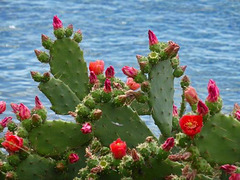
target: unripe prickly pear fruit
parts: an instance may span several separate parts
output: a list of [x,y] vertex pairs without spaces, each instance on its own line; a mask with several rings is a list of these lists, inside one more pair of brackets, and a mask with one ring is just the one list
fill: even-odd
[[74,33],[74,35],[73,40],[77,42],[78,43],[80,43],[82,40],[82,33],[80,29],[78,30]]
[[28,132],[25,128],[19,127],[17,131],[17,136],[25,138],[28,137]]
[[102,100],[102,91],[99,89],[96,90],[91,92],[91,94],[93,98],[96,103],[100,103]]
[[90,146],[91,150],[98,152],[101,148],[102,146],[100,142],[97,138],[94,138],[91,143]]
[[65,36],[68,37],[72,36],[73,32],[73,26],[71,23],[70,26],[69,24],[65,30]]
[[41,82],[48,82],[49,81],[51,76],[49,72],[45,72],[43,75]]
[[174,77],[178,77],[177,78],[182,76],[184,73],[187,67],[188,66],[182,66],[175,68],[173,73]]
[[143,93],[139,91],[136,93],[135,94],[136,100],[141,103],[149,102],[148,101],[148,96]]
[[50,50],[53,44],[52,40],[47,36],[43,34],[42,35],[42,44],[44,48]]
[[143,73],[149,73],[150,69],[150,65],[147,57],[142,56],[140,55],[136,55],[136,57],[138,61],[140,68]]
[[18,165],[21,161],[18,155],[16,154],[11,154],[13,155],[9,155],[7,158],[8,162],[11,166],[15,166],[14,167]]
[[190,80],[188,76],[186,75],[185,74],[181,80],[180,84],[183,89],[187,88],[190,84]]
[[33,125],[32,124],[32,120],[31,119],[27,119],[23,121],[22,120],[22,125],[29,133],[31,130]]
[[91,109],[95,108],[95,102],[92,96],[88,96],[84,98],[84,105],[90,108]]
[[11,122],[7,124],[8,129],[9,131],[14,132],[17,128],[17,124],[15,122]]
[[[111,150],[107,147],[102,147],[100,151],[101,155],[102,156],[103,156],[109,153],[110,151]],[[100,161],[100,165],[102,166],[101,163]]]
[[41,82],[43,77],[40,73],[35,71],[31,71],[31,75],[34,81],[39,82]]
[[88,117],[88,116],[90,113],[90,109],[83,104],[78,104],[76,108],[76,110],[77,114],[81,117]]
[[35,127],[37,127],[41,125],[43,120],[42,120],[41,116],[40,116],[37,114],[33,114],[32,117],[32,125]]
[[13,169],[15,168],[8,163],[9,162],[4,162],[1,166],[1,171],[7,173],[5,172],[11,171],[15,170]]
[[150,84],[149,81],[145,81],[141,83],[141,90],[144,92],[149,92],[150,88]]
[[170,62],[171,60],[171,65],[173,69],[174,69],[178,67],[180,63],[179,60],[179,56],[178,55],[175,57],[171,58]]
[[91,120],[97,120],[101,118],[102,114],[102,110],[98,109],[94,109],[90,112],[89,117]]
[[140,70],[138,73],[134,78],[135,82],[137,83],[141,83],[147,80],[147,78]]
[[48,63],[50,59],[49,55],[45,52],[37,50],[36,48],[35,50],[34,50],[37,57],[40,62],[44,63]]
[[153,65],[158,63],[159,61],[159,54],[156,52],[150,52],[148,55],[148,59],[149,63]]
[[120,95],[116,97],[113,99],[113,102],[114,106],[119,107],[123,106],[127,99],[127,96],[125,95]]
[[87,159],[87,163],[86,161],[88,167],[91,169],[99,165],[99,162],[97,158],[98,157],[92,156],[92,158]]

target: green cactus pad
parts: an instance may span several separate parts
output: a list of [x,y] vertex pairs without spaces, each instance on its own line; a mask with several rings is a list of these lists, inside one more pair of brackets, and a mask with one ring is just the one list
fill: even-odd
[[240,145],[239,147],[240,141],[240,122],[230,116],[228,116],[218,113],[208,119],[206,123],[205,122],[201,132],[195,140],[196,144],[200,151],[200,152],[205,158],[208,162],[210,162],[222,164],[232,164],[235,162],[240,161]]
[[89,91],[88,86],[88,73],[86,63],[84,60],[82,51],[79,47],[77,43],[69,38],[62,38],[64,39],[59,39],[55,41],[50,51],[51,57],[50,63],[51,71],[55,78],[59,79],[65,83],[76,95],[81,100],[87,95]]
[[47,97],[50,101],[52,105],[51,109],[58,114],[68,114],[68,111],[74,111],[76,106],[81,102],[74,92],[65,84],[60,80],[53,78],[52,78],[47,82],[42,82],[39,84],[39,88]]
[[160,61],[157,65],[153,66],[149,77],[151,82],[150,86],[151,86],[150,90],[149,99],[150,106],[152,107],[152,115],[156,125],[158,126],[163,136],[167,137],[171,136],[172,124],[172,112],[173,106],[174,84],[174,78],[172,74],[172,71],[171,62],[168,60],[164,61]]
[[131,105],[131,108],[136,111],[138,115],[149,115],[151,114],[149,105],[146,101],[146,103],[140,103],[135,100],[134,100]]
[[49,121],[45,122],[42,126],[35,128],[29,133],[29,140],[31,143],[32,147],[35,151],[41,155],[45,156],[49,156],[53,157],[58,156],[65,152],[65,151],[73,149],[80,147],[91,139],[92,135],[90,134],[83,134],[80,129],[81,129],[81,125],[58,120],[56,121]]
[[107,104],[102,104],[99,108],[101,109],[103,113],[102,118],[97,121],[94,125],[94,135],[100,140],[103,145],[108,147],[110,144],[118,138],[120,138],[127,143],[128,147],[133,147],[144,141],[147,136],[153,136],[152,132],[150,131],[146,125],[140,118],[131,108],[127,106],[119,107],[115,108],[109,103],[105,103]]

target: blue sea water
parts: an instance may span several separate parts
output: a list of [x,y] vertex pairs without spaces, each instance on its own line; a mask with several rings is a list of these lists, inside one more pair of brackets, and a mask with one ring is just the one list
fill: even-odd
[[[160,41],[164,41],[173,40],[181,46],[179,54],[182,65],[188,65],[186,73],[190,78],[199,95],[203,101],[207,95],[207,84],[209,79],[214,79],[220,89],[220,93],[224,102],[223,112],[228,113],[232,110],[234,102],[240,103],[240,0],[185,0],[181,1],[177,0],[170,1],[158,0],[132,0],[126,1],[114,0],[110,1],[92,0],[84,0],[80,1],[74,0],[44,0],[40,1],[18,0],[0,0],[0,100],[8,103],[7,110],[4,114],[0,115],[0,120],[7,116],[12,116],[10,105],[11,102],[18,103],[23,103],[32,108],[34,104],[34,98],[37,94],[49,110],[50,119],[58,118],[71,119],[69,116],[57,116],[49,109],[50,103],[44,95],[37,88],[38,83],[34,82],[30,76],[30,71],[36,71],[45,72],[49,70],[48,65],[39,63],[36,58],[33,50],[36,49],[44,50],[41,46],[41,35],[42,33],[54,38],[52,31],[52,19],[55,14],[63,21],[64,25],[73,24],[75,30],[81,29],[83,33],[83,40],[80,45],[84,52],[85,59],[88,63],[97,59],[104,59],[106,66],[113,65],[117,73],[117,76],[124,80],[126,79],[120,69],[125,65],[137,67],[136,54],[147,55],[149,52],[147,31],[150,29],[154,31]],[[179,79],[175,83],[175,104],[179,106],[181,90],[179,86]],[[160,133],[154,125],[150,117],[144,117],[145,121],[156,134]]]

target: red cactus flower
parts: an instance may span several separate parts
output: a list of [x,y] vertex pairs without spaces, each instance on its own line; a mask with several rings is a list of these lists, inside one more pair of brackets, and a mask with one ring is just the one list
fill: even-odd
[[20,103],[19,108],[19,113],[18,113],[20,120],[30,119],[29,118],[31,117],[31,113],[28,107],[27,108],[24,104]]
[[237,166],[233,165],[232,165],[227,164],[223,165],[219,168],[225,171],[226,173],[231,174],[235,172],[236,172],[237,168]]
[[17,151],[23,147],[23,140],[22,138],[12,134],[10,131],[8,131],[5,136],[5,141],[1,143],[3,147],[7,150],[12,152],[16,152]]
[[86,124],[85,122],[82,126],[81,130],[83,134],[88,134],[92,132],[92,128],[91,124],[87,122]]
[[163,145],[161,146],[163,150],[168,151],[170,151],[174,146],[174,138],[173,137],[169,137],[164,143],[165,144],[161,144]]
[[68,158],[68,159],[71,164],[75,163],[79,160],[79,156],[75,153],[71,153]]
[[90,62],[89,66],[89,70],[92,71],[97,75],[102,74],[104,70],[104,61],[102,60],[97,60],[94,62]]
[[138,70],[132,67],[126,66],[125,65],[122,69],[122,72],[129,77],[135,78],[134,77],[138,74]]
[[178,111],[177,106],[173,104],[173,112],[172,113],[173,117],[178,117]]
[[126,85],[132,90],[138,90],[136,89],[140,88],[141,85],[140,84],[135,82],[133,78],[129,77],[127,79]]
[[185,97],[187,102],[191,105],[198,103],[199,100],[198,97],[196,90],[191,86],[190,86],[188,87],[187,87],[184,93]]
[[5,117],[4,119],[0,121],[0,125],[4,128],[6,127],[8,123],[12,122],[12,117]]
[[35,105],[34,110],[39,110],[44,108],[43,104],[42,103],[38,97],[37,95],[35,98]]
[[210,79],[208,85],[208,90],[209,96],[208,94],[207,101],[210,102],[214,102],[218,101],[218,97],[220,96],[218,87],[217,86],[214,80]]
[[158,40],[156,36],[153,32],[154,31],[149,30],[148,32],[149,42],[149,46],[154,45],[158,43]]
[[205,103],[203,103],[200,99],[197,105],[197,111],[199,115],[206,116],[204,115],[208,114],[209,110],[207,106],[206,107]]
[[110,149],[115,159],[123,159],[121,158],[125,156],[127,151],[127,147],[126,142],[122,141],[119,137],[117,140],[110,144]]
[[108,79],[106,79],[104,85],[104,89],[103,89],[105,93],[110,93],[112,90],[111,85],[111,81]]
[[114,67],[112,66],[110,66],[106,69],[105,74],[106,78],[113,78],[115,74]]
[[230,177],[229,176],[229,180],[240,180],[240,174],[238,173],[232,173]]
[[168,57],[171,57],[177,55],[178,52],[180,48],[180,46],[172,41],[170,41],[169,40],[168,45],[164,50]]
[[4,101],[0,101],[0,114],[2,114],[6,109],[6,102]]
[[61,20],[57,17],[57,16],[56,14],[53,18],[53,26],[54,30],[56,30],[63,27]]
[[186,115],[182,117],[179,121],[180,126],[184,134],[185,133],[187,135],[192,137],[193,139],[194,135],[195,135],[200,132],[203,125],[203,119],[201,115]]

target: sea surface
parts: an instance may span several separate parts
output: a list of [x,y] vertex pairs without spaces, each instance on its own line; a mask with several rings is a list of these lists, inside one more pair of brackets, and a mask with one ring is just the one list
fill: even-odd
[[[80,29],[83,33],[83,40],[80,45],[84,52],[84,56],[87,63],[100,59],[105,61],[106,66],[113,65],[116,71],[116,75],[125,81],[126,78],[121,71],[121,68],[126,65],[137,68],[136,54],[145,55],[149,54],[148,43],[148,30],[150,29],[154,31],[160,41],[165,41],[172,40],[179,44],[181,48],[179,54],[182,65],[188,65],[186,73],[190,78],[201,99],[205,100],[207,93],[207,86],[209,79],[215,80],[220,90],[221,96],[224,102],[223,112],[228,113],[232,111],[234,103],[240,103],[240,0],[185,0],[181,1],[177,0],[170,1],[160,0],[131,0],[127,1],[115,0],[107,1],[95,0],[43,0],[39,1],[19,0],[0,0],[0,101],[6,101],[8,105],[5,113],[0,115],[0,120],[7,116],[13,116],[10,106],[10,102],[19,103],[23,103],[31,109],[34,105],[34,97],[37,95],[49,110],[49,119],[57,119],[61,118],[69,121],[74,120],[69,116],[62,116],[56,115],[50,109],[51,104],[45,96],[38,89],[38,84],[31,79],[30,71],[35,71],[44,72],[49,71],[49,65],[39,63],[35,56],[34,49],[43,50],[41,43],[41,34],[45,34],[54,39],[52,25],[52,19],[54,15],[58,15],[65,27],[69,24],[73,24],[75,30]],[[179,80],[175,80],[175,103],[179,108],[181,91],[179,84]],[[143,119],[156,135],[160,133],[149,116],[145,116]]]

